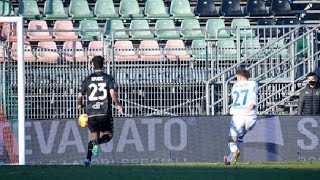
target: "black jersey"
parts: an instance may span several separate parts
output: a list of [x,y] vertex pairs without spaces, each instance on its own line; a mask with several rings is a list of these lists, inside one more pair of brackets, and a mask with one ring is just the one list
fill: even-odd
[[110,89],[112,89],[116,90],[116,85],[115,81],[113,77],[105,73],[101,72],[95,72],[90,75],[83,81],[79,91],[82,95],[87,95],[87,104],[86,108],[87,112],[86,112],[89,116],[100,115],[106,115],[104,114],[112,115],[112,99],[110,93]]

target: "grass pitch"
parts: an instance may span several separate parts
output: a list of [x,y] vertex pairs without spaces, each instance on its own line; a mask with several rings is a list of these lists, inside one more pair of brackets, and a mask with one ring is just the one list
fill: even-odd
[[133,165],[93,165],[90,167],[86,167],[78,165],[69,165],[59,166],[55,165],[51,166],[0,166],[0,180],[9,180],[13,179],[22,180],[56,180],[60,179],[71,180],[87,180],[101,179],[109,180],[109,179],[134,180],[206,180],[210,179],[225,180],[252,179],[257,180],[265,179],[272,180],[276,179],[287,180],[320,180],[320,161],[305,162],[299,161],[301,162],[277,162],[253,163],[245,162],[239,163],[235,166],[225,166],[220,163],[185,163]]

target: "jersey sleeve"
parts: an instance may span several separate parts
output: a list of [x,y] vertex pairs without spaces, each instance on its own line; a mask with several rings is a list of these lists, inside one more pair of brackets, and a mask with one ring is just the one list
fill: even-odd
[[250,93],[248,99],[248,105],[252,104],[257,105],[257,102],[258,98],[257,100],[258,94],[258,83],[254,83],[251,87],[250,91],[248,92]]

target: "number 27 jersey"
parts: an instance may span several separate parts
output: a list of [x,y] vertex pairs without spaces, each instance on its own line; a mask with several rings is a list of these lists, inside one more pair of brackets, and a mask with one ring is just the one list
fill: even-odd
[[87,113],[89,116],[96,115],[106,115],[104,114],[112,115],[112,107],[111,105],[112,101],[110,93],[110,89],[114,89],[116,92],[116,86],[115,81],[113,77],[105,73],[101,72],[95,72],[90,75],[83,81],[79,90],[80,93],[84,95],[86,94],[87,96],[87,103],[86,107]]
[[258,98],[258,84],[254,81],[238,81],[233,85],[232,92],[232,101],[233,99],[232,105],[230,109],[230,114],[235,115],[256,115],[257,113],[257,106],[253,109],[254,110],[249,111],[249,106],[252,104],[257,105],[257,104]]

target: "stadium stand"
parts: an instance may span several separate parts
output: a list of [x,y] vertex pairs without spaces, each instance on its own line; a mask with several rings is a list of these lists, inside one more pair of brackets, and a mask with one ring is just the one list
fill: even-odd
[[[233,28],[242,27],[248,27],[248,28],[250,27],[250,23],[248,19],[233,19],[231,23],[231,27]],[[240,32],[240,38],[256,37],[255,36],[255,35],[252,30],[248,29],[241,29]],[[230,32],[232,33],[231,34],[235,37],[237,36],[237,34],[234,30]]]
[[69,16],[73,18],[71,19],[80,19],[93,18],[93,15],[89,8],[88,2],[87,1],[77,0],[71,0],[69,8]]
[[[153,39],[154,37],[154,33],[149,30],[146,29],[150,29],[149,25],[147,20],[132,20],[130,25],[130,29],[129,34],[130,35],[132,39],[140,39],[138,40],[147,39]],[[137,31],[136,30],[140,30],[142,31]],[[147,30],[145,31],[143,31],[141,30],[143,30]]]
[[95,20],[82,20],[80,23],[79,28],[80,32],[79,33],[80,36],[82,41],[88,41],[99,40],[101,36],[99,29],[99,26],[97,21]]
[[63,4],[61,0],[46,0],[44,4],[44,8],[43,13],[45,18],[48,19],[67,19],[68,17],[68,16],[65,11],[64,8]]
[[[155,36],[159,39],[179,39],[180,37],[180,36],[176,30],[175,25],[173,20],[157,20],[155,26],[156,31],[155,32]],[[173,30],[170,30],[171,29]]]
[[290,2],[289,0],[273,0],[271,6],[271,13],[273,13],[275,15],[291,15],[294,13],[291,11],[291,7]]
[[38,43],[38,46],[36,52],[37,61],[39,62],[52,63],[56,63],[60,57],[60,56],[57,51],[57,46],[55,42],[51,41],[42,41]]
[[39,11],[39,8],[37,2],[32,0],[27,0],[25,1],[19,1],[19,5],[18,14],[22,16],[26,19],[41,19],[42,17],[42,16]]
[[223,19],[208,19],[206,23],[206,28],[205,28],[207,32],[209,38],[228,38],[230,37],[230,33],[226,30],[225,29],[225,23]]
[[88,57],[90,61],[94,56],[101,56],[105,58],[105,60],[110,60],[108,54],[108,46],[106,43],[105,45],[103,41],[90,41],[90,42],[88,46]]
[[190,5],[188,0],[172,0],[171,3],[170,10],[170,14],[175,18],[181,19],[186,18],[190,18],[194,17],[194,13],[192,13]]
[[114,45],[114,52],[115,50],[114,59],[116,61],[138,61],[138,56],[135,51],[133,45],[131,41],[116,41]]
[[197,0],[196,6],[194,11],[197,16],[206,17],[210,17],[219,16],[219,13],[217,11],[214,3],[213,0]]
[[239,16],[243,16],[243,14],[242,9],[241,9],[239,0],[223,0],[219,10],[221,16],[232,16],[230,17]]
[[165,60],[164,55],[160,52],[160,48],[158,42],[155,40],[142,40],[139,47],[139,55],[142,61],[163,61]]
[[46,21],[44,20],[33,20],[29,22],[28,26],[28,30],[27,35],[30,41],[48,41],[52,40],[52,36],[48,31],[48,26]]
[[97,0],[95,4],[94,13],[95,17],[99,18],[100,19],[106,18],[111,19],[115,19],[119,17],[119,14],[116,12],[114,4],[112,0]]
[[0,1],[0,16],[10,16],[14,15],[14,11],[13,7],[11,3],[11,1],[2,1],[4,0]]
[[265,2],[264,0],[248,0],[246,6],[245,10],[245,14],[251,16],[268,16],[269,14],[269,13],[266,7]]
[[185,45],[182,40],[168,40],[165,45],[165,52],[166,58],[170,61],[185,61],[190,60],[190,56],[186,50],[186,49]]
[[140,14],[140,10],[138,2],[135,0],[122,0],[120,3],[119,10],[119,14],[120,14],[122,18],[131,19],[136,19],[143,18],[144,16],[141,12]]
[[144,13],[147,18],[153,18],[157,19],[164,18],[169,18],[170,15],[167,12],[165,8],[165,6],[163,0],[147,0],[145,4]]
[[63,45],[62,56],[66,61],[71,62],[84,62],[88,61],[88,59],[84,52],[82,45],[80,41],[65,41]]
[[[206,60],[206,47],[207,45],[205,41],[203,40],[193,40],[191,46],[192,51],[193,49],[192,56],[194,60],[201,60],[203,61]],[[209,58],[211,55],[212,54],[208,54]]]
[[73,23],[71,21],[67,20],[59,20],[57,21],[56,21],[53,28],[54,30],[53,35],[55,39],[55,40],[60,41],[67,41],[78,40],[78,36],[73,32],[71,31],[74,31]]
[[106,21],[104,29],[104,34],[106,38],[107,39],[111,40],[113,35],[114,36],[113,38],[118,40],[119,39],[128,39],[129,37],[126,31],[118,31],[114,33],[114,31],[119,30],[125,30],[124,24],[123,24],[122,20],[109,20],[107,21]]
[[204,34],[202,32],[199,21],[196,19],[184,19],[181,24],[181,29],[191,29],[189,30],[183,30],[181,31],[181,35],[183,39],[202,39],[204,38]]
[[[36,58],[34,54],[33,53],[31,46],[29,42],[25,42],[24,45],[24,61],[27,62],[35,62],[36,60]],[[17,61],[17,43],[15,42],[12,43],[11,52],[11,58],[16,61]]]

